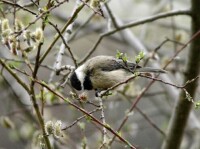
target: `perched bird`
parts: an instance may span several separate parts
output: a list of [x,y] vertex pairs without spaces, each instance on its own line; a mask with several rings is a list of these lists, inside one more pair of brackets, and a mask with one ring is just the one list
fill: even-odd
[[165,73],[165,71],[161,69],[159,69],[148,67],[142,67],[131,62],[124,62],[123,60],[114,58],[114,57],[109,56],[105,56],[101,55],[103,56],[97,56],[90,59],[80,66],[74,71],[70,77],[70,81],[73,88],[77,90],[94,90],[92,89],[99,90],[105,90],[115,85],[120,82],[124,81],[134,75],[131,71],[148,73]]

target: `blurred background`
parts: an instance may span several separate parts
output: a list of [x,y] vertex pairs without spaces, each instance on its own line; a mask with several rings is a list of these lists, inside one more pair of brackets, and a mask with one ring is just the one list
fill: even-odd
[[[190,17],[186,15],[180,15],[166,18],[122,30],[104,38],[93,52],[90,57],[98,55],[108,55],[115,56],[118,51],[126,53],[129,60],[134,62],[137,55],[140,51],[144,51],[146,57],[139,64],[161,68],[169,61],[180,47],[190,39]],[[99,38],[103,34],[115,28],[108,12],[108,8],[115,18],[118,26],[159,14],[174,10],[186,10],[190,8],[190,0],[110,0],[106,8],[103,3],[101,8],[104,15],[94,14],[93,10],[87,6],[82,9],[75,20],[72,32],[68,44],[75,58],[78,62],[82,60],[95,45]],[[158,82],[155,82],[141,99],[127,121],[120,132],[129,142],[143,149],[160,149],[163,141],[168,123],[173,110],[174,104],[178,97],[180,89]],[[36,136],[40,133],[36,118],[29,95],[20,86],[7,72],[2,69],[0,77],[0,111],[1,123],[3,123],[0,127],[0,149],[40,148],[37,142]],[[112,90],[112,95],[107,97],[103,100],[106,123],[110,125],[114,130],[117,130],[137,96],[147,85],[151,80],[144,78],[137,78],[127,84],[121,86],[113,92]],[[63,131],[63,137],[60,139],[49,137],[55,148],[65,148],[74,149],[84,148],[84,145],[92,149],[98,148],[102,137],[101,127],[87,119],[82,119],[70,128]],[[83,103],[71,98],[70,92],[73,91],[68,83],[64,88],[57,87],[63,80],[63,75],[56,76],[53,72],[53,68],[62,40],[59,39],[45,58],[39,70],[38,79],[50,82],[51,86],[75,103],[88,111],[92,111],[96,108],[93,104]],[[64,103],[56,97],[44,89],[48,93],[45,97],[44,116],[45,122],[50,120],[54,121],[61,120],[63,128],[70,125],[84,114],[79,111]],[[167,68],[167,73],[159,77],[165,81],[178,85],[182,85],[185,67],[187,62],[188,46],[175,59]],[[49,20],[57,25],[57,29],[61,29],[70,17],[76,2],[75,0],[69,0],[58,7],[52,10],[49,16]],[[19,69],[30,73],[24,59],[19,56],[12,55],[6,47],[1,42],[0,47],[0,57],[7,60],[8,63],[14,65]],[[41,53],[44,53],[55,38],[57,31],[49,25],[47,25],[44,32],[44,42]],[[13,5],[6,3],[3,0],[0,4],[1,12],[0,17],[8,19],[11,27],[13,27]],[[25,26],[35,20],[36,16],[20,9],[16,14],[16,18],[22,22]],[[195,131],[189,127],[186,132],[181,148],[186,149],[191,148]],[[62,65],[74,65],[67,48],[65,50],[62,61]],[[40,4],[38,8],[35,5],[26,6],[25,8],[29,9],[39,15],[39,8],[43,8],[48,1],[44,0]],[[117,149],[125,148],[125,144],[116,139],[110,148]],[[95,104],[100,104],[95,97],[94,91],[88,91],[88,100]],[[36,50],[28,53],[29,62],[35,62]],[[41,26],[41,19],[29,27],[31,31]],[[23,6],[33,1],[16,0],[17,4]],[[28,83],[29,78],[18,72],[16,73]],[[100,110],[93,114],[96,118],[100,119]],[[198,121],[198,110],[194,110],[195,119]],[[113,135],[108,132],[107,139],[112,139]],[[40,93],[41,87],[36,84],[36,90]],[[5,128],[5,121],[9,123],[9,127]],[[194,129],[196,121],[192,122],[192,124]],[[38,104],[41,105],[41,101],[38,97]],[[152,56],[157,47],[156,54]],[[200,90],[198,89],[197,98]],[[16,1],[7,1],[13,3]],[[165,40],[166,42],[162,45]]]

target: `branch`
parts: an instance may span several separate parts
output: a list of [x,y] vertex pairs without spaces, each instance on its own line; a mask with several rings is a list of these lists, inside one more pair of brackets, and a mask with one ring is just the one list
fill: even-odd
[[[86,117],[88,116],[86,115],[84,115],[78,118],[71,124],[63,128],[62,130],[66,130],[70,128],[80,121],[81,120]],[[91,114],[96,112],[100,110],[102,108],[98,108],[96,109],[95,109],[90,112],[87,113],[90,114]]]
[[67,0],[63,0],[63,1],[59,3],[56,5],[55,5],[47,10],[38,15],[36,19],[35,20],[31,22],[25,27],[20,31],[16,32],[17,36],[18,36],[23,32],[28,29],[31,25],[35,24],[38,20],[50,12],[54,9],[58,7],[64,3],[69,1]]
[[[74,20],[78,15],[78,14],[82,9],[84,6],[84,4],[80,5],[74,12],[73,16],[71,16],[71,17],[64,26],[61,30],[60,33],[63,33],[66,29]],[[45,53],[44,53],[40,59],[40,63],[42,63],[42,62],[51,50],[59,38],[61,36],[57,35],[54,40],[47,49]],[[90,0],[86,0],[86,2],[88,1]]]
[[61,94],[56,92],[47,85],[45,83],[41,82],[38,80],[34,79],[35,83],[36,82],[42,86],[46,88],[53,93],[58,97],[67,103],[72,106],[76,109],[82,112],[91,118],[91,120],[92,120],[100,125],[104,127],[112,133],[115,134],[113,135],[119,138],[119,139],[131,148],[134,149],[136,149],[136,147],[132,145],[126,140],[122,137],[116,132],[108,125],[104,124],[97,119],[93,116],[91,115],[84,109],[71,102],[71,101],[66,98],[64,98]]
[[169,85],[175,87],[179,89],[183,89],[188,85],[193,82],[197,80],[200,76],[196,76],[196,77],[192,79],[187,81],[184,85],[180,86],[179,86],[175,84],[170,83],[162,80],[158,78],[156,78],[149,76],[140,74],[139,76],[141,77],[150,79],[156,81],[163,83],[167,85]]
[[28,85],[24,83],[21,79],[21,77],[20,79],[14,71],[12,71],[12,69],[8,66],[7,66],[4,60],[0,59],[0,63],[3,67],[4,68],[11,74],[22,87],[29,93],[30,93],[30,90],[28,86],[26,86]]
[[3,3],[10,5],[14,7],[17,7],[21,9],[34,15],[38,15],[36,13],[28,9],[23,6],[19,5],[20,4],[9,2],[11,1],[1,0]]
[[[141,92],[136,98],[132,104],[131,108],[130,106],[129,112],[133,112],[132,111],[143,96],[146,92],[153,84],[156,80],[152,80]],[[186,46],[187,48],[187,44],[188,45],[196,38],[200,35],[200,30],[194,34],[189,41],[185,44],[178,50],[177,51],[171,59],[163,68],[165,69],[174,59],[183,49],[185,49]],[[126,116],[125,116],[120,126],[117,131],[120,131],[128,119],[130,117]],[[109,144],[110,146],[115,139],[115,136],[114,136]],[[159,75],[156,76],[156,77],[157,78]],[[194,79],[193,77],[192,81]],[[186,81],[188,81],[187,79]]]
[[[189,116],[191,112],[192,104],[193,103],[185,99],[185,93],[186,92],[182,91],[179,95],[179,99],[177,102],[170,120],[168,128],[167,136],[167,140],[164,141],[162,145],[162,149],[172,149],[170,148],[176,149],[180,148],[182,139],[184,135],[184,131],[187,125],[187,123]],[[192,34],[194,34],[191,38],[190,42],[192,42],[191,45],[188,55],[188,61],[184,77],[184,81],[190,80],[194,78],[199,75],[200,69],[200,56],[199,47],[200,37],[199,39],[200,33],[200,27],[199,29],[200,24],[200,20],[199,15],[200,15],[199,11],[200,7],[200,1],[198,0],[195,0],[191,1],[192,22],[191,27],[192,25]],[[198,87],[198,81],[196,80],[191,84],[187,85],[185,89],[187,90],[188,94],[192,95],[190,96],[195,96],[196,91]]]
[[[75,59],[73,54],[72,51],[71,51],[69,46],[67,46],[67,44],[69,40],[69,38],[72,32],[74,24],[74,20],[73,22],[70,23],[72,24],[68,24],[70,25],[66,28],[64,38],[62,35],[59,31],[60,30],[57,30],[63,41],[60,46],[57,56],[56,60],[54,64],[54,68],[57,72],[58,69],[60,69],[64,53],[65,49],[66,48],[67,48],[73,61],[75,66],[77,67],[76,59]],[[79,8],[80,2],[81,1],[77,0],[76,1],[75,5],[71,14],[72,17],[78,8]],[[55,74],[53,71],[50,76],[50,81],[49,81],[50,83],[52,79]],[[58,72],[57,74],[59,74]]]
[[161,19],[168,17],[170,17],[178,15],[191,15],[190,10],[176,10],[174,11],[173,11],[162,13],[149,17],[136,21],[134,21],[125,25],[121,26],[118,27],[118,28],[111,31],[105,33],[101,35],[100,36],[96,43],[95,44],[86,55],[79,63],[80,64],[82,64],[87,59],[88,59],[98,46],[103,38],[111,35],[117,32],[125,29],[128,28],[136,26],[147,23],[155,21]]
[[[105,116],[104,112],[103,101],[101,97],[97,97],[99,101],[99,103],[101,110],[101,116],[102,122],[105,126],[106,125]],[[107,136],[107,131],[105,127],[103,127],[103,132],[102,145],[98,148],[101,149],[105,146],[107,145],[107,138],[106,134]]]

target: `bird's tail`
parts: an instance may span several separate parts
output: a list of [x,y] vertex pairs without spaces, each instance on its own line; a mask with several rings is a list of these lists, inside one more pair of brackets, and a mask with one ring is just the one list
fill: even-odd
[[157,73],[166,73],[166,71],[162,69],[153,68],[149,67],[144,67],[142,68],[138,68],[137,71],[140,72],[144,72]]

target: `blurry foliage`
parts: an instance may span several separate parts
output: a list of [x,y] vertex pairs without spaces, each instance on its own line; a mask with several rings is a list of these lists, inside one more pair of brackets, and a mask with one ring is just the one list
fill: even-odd
[[[77,63],[81,60],[90,52],[92,56],[97,55],[111,55],[126,62],[130,60],[142,65],[145,60],[149,58],[148,63],[165,65],[170,59],[181,45],[180,43],[187,41],[190,35],[190,18],[182,17],[178,17],[171,19],[163,19],[155,22],[116,32],[121,33],[108,37],[102,41],[102,33],[106,33],[115,27],[113,22],[119,20],[125,23],[158,13],[164,13],[171,10],[171,4],[175,9],[188,8],[186,1],[177,0],[173,2],[153,0],[149,1],[140,0],[132,1],[110,1],[109,4],[111,14],[104,8],[105,0],[91,0],[83,9],[80,5],[84,4],[78,0],[76,5],[74,1],[48,0],[33,3],[32,1],[16,1],[22,8],[15,4],[15,1],[2,0],[0,3],[1,36],[0,53],[0,57],[3,61],[19,79],[28,86],[29,91],[25,92],[19,87],[20,81],[13,80],[7,72],[5,67],[1,67],[1,75],[0,80],[8,79],[9,86],[5,87],[1,81],[1,103],[0,114],[2,115],[0,121],[2,126],[9,129],[10,137],[9,139],[5,132],[0,138],[0,148],[3,139],[7,141],[2,147],[17,144],[16,149],[24,147],[33,149],[40,148],[48,148],[48,138],[52,144],[58,148],[81,148],[97,148],[103,144],[102,127],[95,122],[92,118],[69,106],[70,102],[82,108],[87,112],[94,110],[90,115],[94,116],[100,121],[102,121],[99,110],[94,111],[99,108],[99,104],[94,96],[94,92],[88,94],[76,92],[68,83],[64,88],[61,88],[62,81],[69,77],[70,71],[66,70],[60,73],[60,76],[55,76],[55,71],[53,67],[57,61],[54,55],[58,55],[62,45],[63,39],[67,42],[64,46],[65,51],[61,52],[61,64],[66,64],[73,65],[73,59],[70,54],[70,49]],[[157,84],[149,89],[150,91],[142,96],[149,99],[140,101],[136,106],[145,112],[143,116],[134,107],[134,111],[129,109],[134,103],[149,81],[138,77],[140,73],[134,73],[135,79],[126,84],[122,85],[113,92],[107,92],[105,100],[103,100],[103,107],[105,111],[105,116],[107,131],[106,138],[104,147],[108,147],[113,138],[113,134],[107,130],[114,129],[119,136],[126,140],[119,142],[119,138],[115,140],[111,148],[124,148],[132,145],[137,144],[143,148],[159,148],[164,136],[158,132],[153,124],[157,125],[163,132],[166,128],[174,101],[169,101],[170,97],[164,89],[164,87]],[[183,51],[168,68],[168,72],[173,72],[173,80],[183,80],[185,65],[187,58],[187,52]],[[186,99],[194,103],[195,108],[199,109],[200,101],[194,101],[193,97],[184,89]],[[174,42],[170,42],[162,45],[159,49],[155,49],[166,37],[170,37]],[[126,116],[129,121],[118,131],[120,124]],[[68,23],[65,33],[61,32],[62,28]],[[58,96],[60,95],[66,98],[63,102]],[[47,54],[44,61],[41,61],[41,57]],[[74,38],[70,41],[70,36],[75,34]],[[93,17],[87,20],[92,13],[94,13]],[[136,47],[143,47],[137,45],[144,45],[145,49]],[[32,93],[31,91],[31,84],[34,84]],[[94,53],[89,50],[94,48]],[[23,6],[30,3],[30,6]],[[121,27],[120,22],[117,27]],[[57,35],[59,40],[55,40]],[[74,17],[70,22],[67,21]],[[63,35],[61,40],[60,34]],[[49,88],[44,87],[46,84]],[[136,39],[131,37],[136,36]]]

